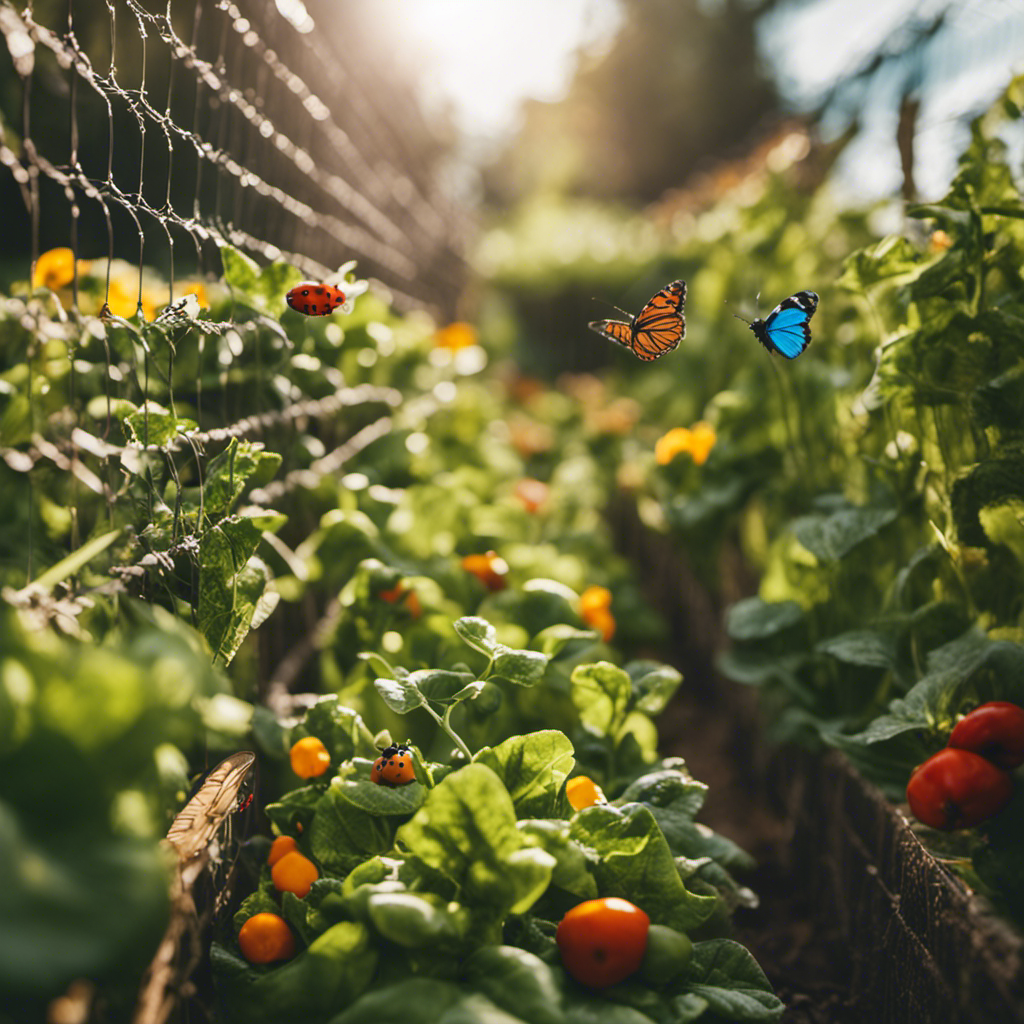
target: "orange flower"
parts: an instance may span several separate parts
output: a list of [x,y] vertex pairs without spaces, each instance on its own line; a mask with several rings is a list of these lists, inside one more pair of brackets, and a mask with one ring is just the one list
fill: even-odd
[[507,563],[492,550],[484,554],[473,554],[463,557],[461,563],[464,570],[476,576],[489,591],[497,591],[507,588],[506,576],[509,570]]
[[616,621],[610,610],[612,598],[611,592],[607,588],[595,585],[587,588],[581,595],[580,601],[581,615],[585,622],[593,628],[598,630],[606,642],[610,641],[616,632]]
[[435,346],[456,351],[460,349],[472,346],[477,344],[477,331],[473,325],[465,322],[454,322],[436,331],[434,338]]
[[547,484],[533,478],[526,477],[518,481],[515,488],[515,496],[523,505],[528,513],[534,514],[548,501],[549,489]]
[[66,247],[59,247],[47,251],[40,255],[33,268],[32,277],[32,288],[44,287],[54,290],[71,283],[75,274],[75,261],[73,251]]
[[949,234],[942,229],[938,229],[933,232],[930,238],[929,246],[932,252],[939,252],[947,250],[953,245],[953,241]]
[[591,430],[600,434],[629,434],[639,418],[640,410],[638,403],[629,398],[618,398],[605,407],[594,411],[586,416],[587,423]]
[[415,591],[407,588],[401,582],[394,587],[387,590],[380,591],[378,595],[384,601],[391,604],[403,604],[415,620],[422,616],[422,607]]
[[655,451],[656,462],[660,465],[668,465],[678,454],[689,453],[696,465],[704,465],[717,440],[717,436],[710,424],[700,421],[691,428],[679,427],[671,429],[656,442]]
[[554,432],[548,425],[529,418],[525,416],[513,414],[508,421],[509,437],[512,444],[520,456],[525,459],[550,450],[554,443]]
[[577,776],[568,780],[566,787],[566,796],[574,810],[579,810],[602,803],[607,803],[607,799],[601,788],[587,776]]

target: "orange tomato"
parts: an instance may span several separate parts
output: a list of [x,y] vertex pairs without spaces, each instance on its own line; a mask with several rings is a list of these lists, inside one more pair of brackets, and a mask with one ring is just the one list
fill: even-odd
[[293,837],[287,836],[278,836],[272,843],[268,856],[267,861],[268,866],[273,866],[285,855],[298,849],[296,841]]
[[461,563],[464,570],[476,576],[489,591],[497,591],[507,588],[506,576],[508,572],[508,564],[493,551],[489,551],[484,554],[474,554],[463,557]]
[[300,898],[307,895],[313,884],[319,877],[319,872],[313,862],[297,851],[284,854],[273,866],[271,870],[272,881],[277,890],[291,892]]
[[301,778],[310,778],[317,777],[325,773],[330,766],[330,755],[322,741],[318,737],[309,736],[298,740],[290,749],[290,761],[293,772]]
[[241,927],[238,937],[238,944],[243,956],[251,963],[262,964],[289,958],[295,953],[295,940],[290,928],[283,918],[273,913],[263,912],[252,916]]
[[586,901],[576,906],[564,916],[556,931],[556,938],[564,967],[576,981],[593,988],[605,988],[624,980],[640,967],[646,948],[650,921],[647,914],[629,901],[616,897],[607,897]]
[[568,780],[566,787],[566,794],[570,804],[576,811],[601,803],[607,803],[605,795],[598,785],[587,776],[578,776]]

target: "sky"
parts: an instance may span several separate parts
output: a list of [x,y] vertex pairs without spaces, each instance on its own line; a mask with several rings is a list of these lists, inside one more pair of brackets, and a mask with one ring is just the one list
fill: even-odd
[[[470,144],[493,141],[514,131],[523,99],[556,100],[566,93],[580,48],[594,51],[609,43],[619,23],[617,0],[390,0],[389,35],[401,56],[419,72],[426,107],[447,109]],[[956,156],[967,136],[963,116],[981,112],[1006,84],[1013,69],[1024,71],[1024,0],[959,0],[929,59],[917,139],[919,185],[924,196],[939,196],[955,169]],[[948,6],[948,0],[818,0],[788,5],[763,23],[761,52],[777,73],[785,98],[796,111],[815,106],[838,75],[854,71],[880,47],[895,40],[913,17],[927,17]],[[899,189],[901,174],[894,138],[896,112],[891,90],[901,83],[883,80],[862,101],[863,132],[844,157],[840,172],[848,190],[861,200],[892,194]],[[831,126],[838,133],[846,124],[834,115]]]

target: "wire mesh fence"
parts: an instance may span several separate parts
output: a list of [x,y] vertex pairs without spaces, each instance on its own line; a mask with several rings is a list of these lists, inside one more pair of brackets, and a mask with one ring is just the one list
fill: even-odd
[[[0,16],[0,200],[6,215],[1,265],[30,287],[0,302],[0,487],[11,488],[0,544],[0,575],[5,599],[75,632],[79,615],[100,592],[137,594],[190,618],[220,660],[230,662],[246,633],[268,616],[277,599],[263,553],[287,568],[292,547],[317,525],[310,501],[281,540],[281,503],[298,503],[367,446],[430,413],[431,399],[409,402],[386,364],[402,358],[391,338],[389,306],[451,316],[466,273],[462,251],[471,223],[437,184],[446,142],[417,112],[413,96],[362,52],[344,8],[297,0],[38,0],[23,4],[1,0]],[[384,290],[340,324],[326,318],[283,326],[284,294],[297,271],[321,280],[351,259]],[[210,318],[196,318],[200,304],[211,306]]]
[[288,259],[310,277],[323,278],[351,256],[360,259],[360,269],[386,283],[399,304],[450,309],[462,280],[466,216],[442,195],[435,173],[446,143],[417,113],[414,98],[364,58],[343,12],[327,2],[306,6],[299,0],[149,0],[74,0],[17,4],[0,3],[0,28],[7,44],[0,58],[0,79],[20,84],[16,116],[1,124],[0,159],[9,177],[4,196],[17,186],[26,215],[10,219],[27,230],[29,255],[34,264],[43,246],[67,245],[77,256],[120,255],[165,267],[173,290],[176,262],[216,269],[214,244],[226,241],[267,260]]

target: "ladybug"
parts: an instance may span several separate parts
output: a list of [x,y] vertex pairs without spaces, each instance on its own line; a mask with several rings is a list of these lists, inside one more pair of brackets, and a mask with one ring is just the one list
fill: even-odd
[[298,284],[286,293],[286,301],[291,308],[306,315],[317,316],[329,315],[346,301],[346,296],[341,290],[333,285],[305,281]]
[[371,781],[378,784],[393,786],[407,785],[415,780],[412,758],[412,754],[408,747],[400,745],[392,745],[383,750],[380,758],[375,761],[371,769],[370,776]]

